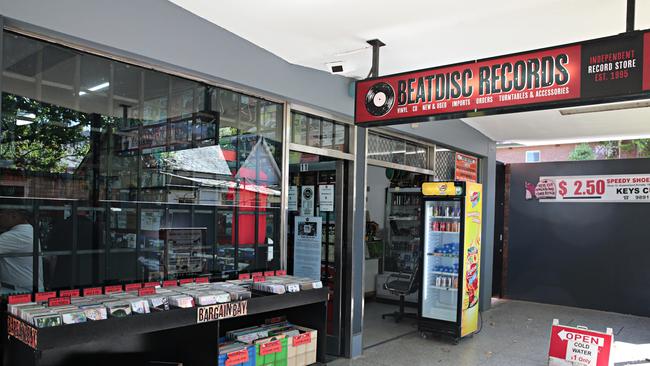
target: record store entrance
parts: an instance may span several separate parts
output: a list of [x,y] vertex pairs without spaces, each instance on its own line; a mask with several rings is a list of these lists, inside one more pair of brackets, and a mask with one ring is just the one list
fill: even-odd
[[346,160],[340,160],[329,157],[297,152],[293,152],[289,171],[288,230],[288,241],[287,259],[289,273],[299,276],[312,277],[320,276],[323,286],[328,286],[330,295],[327,314],[327,353],[339,357],[342,353],[343,296],[345,296],[342,266],[348,237],[346,237],[347,223],[347,187],[345,183],[346,169],[349,164]]

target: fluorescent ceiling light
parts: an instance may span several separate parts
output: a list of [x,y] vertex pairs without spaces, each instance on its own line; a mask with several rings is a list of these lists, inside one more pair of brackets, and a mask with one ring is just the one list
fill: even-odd
[[18,119],[16,121],[16,125],[19,126],[23,126],[28,125],[33,123],[33,121],[32,120]]
[[569,115],[600,112],[642,108],[650,107],[650,100],[641,100],[643,101],[624,102],[584,107],[566,109],[562,109],[559,111],[561,115]]
[[79,96],[84,96],[82,95],[88,94],[84,91],[80,91],[79,94]]
[[107,88],[110,84],[109,82],[105,82],[101,84],[99,84],[90,88],[88,88],[88,90],[93,92]]

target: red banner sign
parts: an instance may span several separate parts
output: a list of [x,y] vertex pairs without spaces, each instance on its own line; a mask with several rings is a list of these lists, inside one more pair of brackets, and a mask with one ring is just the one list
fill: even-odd
[[209,277],[198,277],[196,278],[195,279],[195,283],[199,284],[202,283],[209,283]]
[[257,277],[265,275],[262,273],[264,272],[254,272],[250,275],[253,277]]
[[304,333],[293,337],[293,346],[295,347],[311,343],[311,333]]
[[37,348],[38,333],[37,329],[24,322],[17,319],[12,316],[7,316],[8,328],[8,334],[13,337],[24,343],[33,349]]
[[643,90],[650,90],[650,32],[645,34],[643,42],[644,46],[643,57],[644,62],[643,63]]
[[250,274],[246,273],[241,273],[243,274],[239,274],[238,279],[240,280],[249,279],[251,278]]
[[261,356],[269,355],[270,354],[277,353],[282,351],[282,344],[280,340],[275,340],[277,341],[271,341],[260,345],[260,350],[259,352]]
[[249,360],[249,354],[247,349],[242,349],[242,350],[231,352],[227,354],[227,356],[225,364],[227,366],[233,366],[242,364],[246,364]]
[[8,303],[11,304],[18,304],[31,302],[32,297],[31,294],[23,294],[21,295],[12,295],[8,297]]
[[278,276],[285,276],[286,274],[286,270],[277,270],[276,272],[275,270],[275,275]]
[[254,283],[265,282],[265,277],[263,276],[255,276],[254,275],[253,280]]
[[95,287],[93,288],[87,288],[83,289],[83,296],[93,296],[100,295],[102,294],[102,290],[101,287]]
[[612,334],[592,331],[580,328],[569,327],[557,325],[552,325],[549,354],[549,358],[572,362],[573,364],[591,366],[608,366],[613,339]]
[[118,293],[123,291],[122,285],[113,285],[109,286],[105,286],[104,289],[104,293],[107,294]]
[[126,284],[125,287],[125,291],[129,292],[130,291],[136,291],[142,288],[142,284],[140,283],[135,283],[131,284]]
[[356,85],[355,123],[367,126],[406,123],[432,117],[439,119],[458,118],[470,116],[559,107],[603,102],[603,98],[617,100],[624,96],[640,94],[642,90],[641,80],[645,81],[644,90],[650,85],[647,56],[644,74],[642,62],[643,42],[648,43],[648,34],[634,33],[552,48],[440,67],[358,81]]
[[162,282],[162,287],[171,287],[178,286],[178,281],[176,280],[167,280]]
[[462,181],[477,182],[478,176],[478,158],[464,154],[456,153],[455,158],[455,181]]
[[275,275],[275,272],[273,271],[265,271],[264,273],[264,277],[271,277]]
[[53,307],[69,305],[71,304],[71,298],[69,297],[59,297],[57,298],[52,298],[48,299],[48,307]]
[[155,287],[146,287],[138,290],[138,296],[143,296],[154,295],[156,294],[156,290]]
[[35,296],[35,302],[42,302],[46,301],[51,298],[56,297],[56,292],[52,292],[54,291],[50,292],[44,292],[36,293]]
[[144,283],[143,287],[146,288],[151,287],[155,287],[160,286],[160,282],[148,282]]
[[59,297],[79,297],[80,295],[80,290],[78,289],[74,289],[70,290],[60,290],[59,293]]

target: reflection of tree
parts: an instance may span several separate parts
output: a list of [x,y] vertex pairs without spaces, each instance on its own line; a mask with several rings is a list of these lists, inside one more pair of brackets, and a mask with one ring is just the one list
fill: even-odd
[[[89,139],[90,133],[90,115],[72,110],[67,108],[39,102],[32,99],[11,94],[2,93],[2,126],[0,138],[0,160],[9,161],[9,165],[14,168],[37,171],[56,172],[65,172],[72,162],[80,162],[90,149]],[[16,120],[22,120],[21,125],[16,124]]]

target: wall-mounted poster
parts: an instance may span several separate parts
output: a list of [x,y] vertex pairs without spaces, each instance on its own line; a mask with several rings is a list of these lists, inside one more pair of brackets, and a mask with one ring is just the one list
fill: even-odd
[[460,181],[477,182],[478,174],[478,158],[460,153],[455,153],[455,180]]
[[321,212],[334,212],[334,185],[319,185],[319,207]]
[[295,216],[294,251],[294,275],[300,277],[305,277],[317,280],[320,280],[321,259],[322,231],[322,217],[317,217]]
[[314,216],[315,189],[316,188],[312,185],[308,186],[302,186],[301,195],[301,205],[300,214],[303,216]]
[[287,208],[288,206],[288,211],[298,211],[298,191],[297,186],[291,186],[289,187],[288,196],[288,201]]

